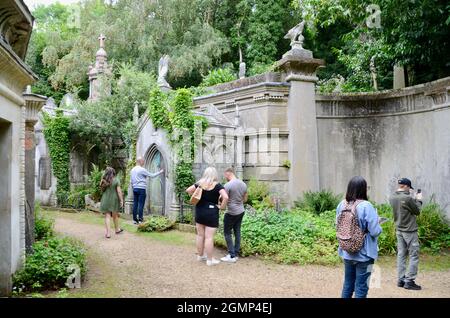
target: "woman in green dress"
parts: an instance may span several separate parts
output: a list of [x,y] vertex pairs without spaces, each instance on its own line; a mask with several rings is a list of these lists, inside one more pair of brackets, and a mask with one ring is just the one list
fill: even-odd
[[120,209],[123,205],[123,196],[120,185],[119,180],[115,177],[116,175],[115,170],[111,167],[107,167],[100,183],[100,187],[102,191],[102,196],[101,201],[100,210],[105,216],[105,220],[106,232],[105,237],[110,239],[110,222],[112,216],[115,228],[115,233],[120,234],[124,230],[119,228],[119,213]]

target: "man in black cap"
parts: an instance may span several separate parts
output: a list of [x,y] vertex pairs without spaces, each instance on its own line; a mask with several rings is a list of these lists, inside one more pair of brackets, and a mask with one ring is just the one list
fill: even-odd
[[[398,181],[399,186],[397,191],[388,199],[393,209],[394,219],[396,230],[398,254],[397,255],[398,287],[403,287],[412,290],[419,290],[422,288],[415,283],[418,269],[419,255],[418,227],[416,219],[420,213],[420,209],[422,205],[422,193],[416,193],[414,197],[411,195],[410,190],[413,189],[410,179],[403,178]],[[406,260],[409,255],[409,267],[406,272]]]

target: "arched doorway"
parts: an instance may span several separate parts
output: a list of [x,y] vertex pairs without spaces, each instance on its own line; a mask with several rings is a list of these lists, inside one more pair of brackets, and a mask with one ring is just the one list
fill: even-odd
[[[166,186],[165,181],[165,172],[157,177],[153,178],[149,178],[147,185],[147,197],[145,205],[145,214],[150,214],[165,215],[165,190]],[[156,145],[152,145],[147,153],[145,160],[145,167],[150,173],[155,173],[163,169],[166,171],[166,167],[164,157],[158,149]]]

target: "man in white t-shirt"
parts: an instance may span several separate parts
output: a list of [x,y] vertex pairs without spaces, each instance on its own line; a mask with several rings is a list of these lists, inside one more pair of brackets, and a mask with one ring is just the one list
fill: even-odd
[[158,176],[164,172],[164,170],[160,170],[159,172],[155,173],[150,173],[147,169],[143,168],[144,162],[143,158],[139,157],[136,161],[136,166],[131,170],[130,175],[130,180],[133,190],[134,201],[133,204],[133,223],[138,224],[143,222],[143,210],[146,198],[147,180],[148,176],[152,178]]

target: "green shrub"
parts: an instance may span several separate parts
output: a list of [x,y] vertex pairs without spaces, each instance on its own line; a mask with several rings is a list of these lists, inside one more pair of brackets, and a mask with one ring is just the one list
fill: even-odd
[[211,71],[204,77],[202,83],[199,85],[203,87],[208,87],[216,85],[223,83],[226,83],[237,79],[237,78],[236,74],[232,70],[228,68],[223,68],[225,69],[216,69]]
[[162,232],[170,229],[174,227],[175,222],[165,217],[161,216],[151,216],[147,218],[147,220],[143,223],[139,224],[138,228],[136,229],[140,232]]
[[331,210],[335,210],[337,206],[342,199],[340,195],[336,195],[332,192],[328,190],[322,190],[317,192],[308,191],[303,193],[303,198],[295,202],[295,206],[301,209],[312,212],[318,214]]
[[85,207],[85,197],[87,194],[91,194],[92,190],[86,185],[80,185],[82,186],[77,186],[72,189],[69,194],[67,198],[67,202],[66,205],[72,208],[77,209],[84,209]]
[[97,202],[100,201],[102,193],[101,194],[100,183],[103,175],[103,171],[99,169],[98,165],[92,164],[93,168],[89,176],[88,180],[89,190],[89,195],[90,193],[92,199]]
[[40,240],[47,239],[53,236],[54,234],[53,228],[54,222],[55,221],[51,219],[42,215],[41,209],[39,205],[36,205],[35,208],[35,240],[39,241]]
[[[335,238],[334,219],[336,214],[332,211],[328,212],[319,217],[307,211],[295,210],[291,212],[277,212],[273,210],[266,210],[266,212],[261,212],[253,214],[247,214],[244,218],[242,225],[242,234],[241,253],[243,256],[254,255],[263,255],[281,263],[294,264],[306,264],[310,263],[333,264],[338,260],[337,255],[337,242]],[[226,245],[223,235],[223,230],[220,228],[220,233],[216,236],[215,241],[217,245],[225,247]],[[302,257],[308,254],[308,258]]]
[[[277,212],[273,210],[263,209],[253,212],[247,210],[242,223],[242,230],[241,252],[242,256],[257,255],[267,257],[280,263],[293,264],[335,264],[340,261],[337,253],[338,243],[336,237],[335,222],[336,214],[334,205],[333,210],[317,213],[296,208],[288,212]],[[419,239],[424,252],[437,252],[450,247],[450,234],[449,227],[444,218],[441,210],[436,203],[432,202],[424,206],[418,219],[419,231]],[[379,255],[392,255],[397,252],[395,228],[392,211],[389,204],[375,205],[380,217],[386,217],[391,220],[382,225],[383,230],[378,240],[379,250]],[[226,243],[223,236],[223,226],[220,226],[214,242],[218,245],[226,248]]]
[[195,222],[193,213],[190,211],[186,211],[183,213],[183,217],[181,217],[181,214],[179,215],[178,220],[179,223],[195,225]]
[[248,203],[253,207],[258,210],[269,209],[274,207],[274,203],[270,196],[271,192],[270,193],[270,188],[268,183],[259,181],[253,178],[248,181]]
[[27,256],[24,267],[13,276],[13,284],[15,292],[27,292],[58,289],[64,286],[69,275],[73,273],[68,270],[69,266],[77,265],[80,269],[81,277],[85,276],[86,268],[86,255],[81,243],[68,238],[59,238],[55,237],[47,240],[38,241],[33,244],[33,252]]

